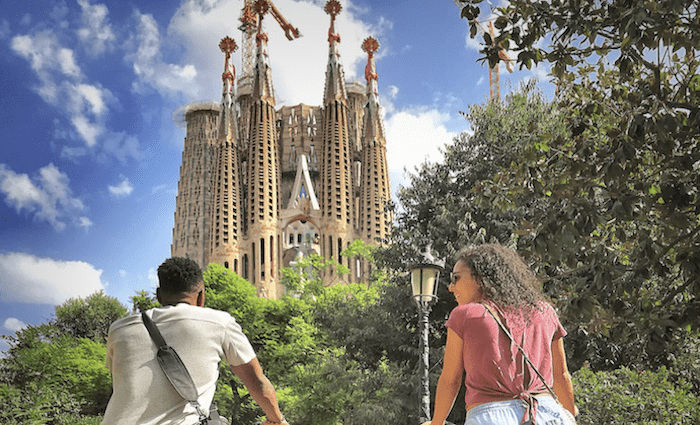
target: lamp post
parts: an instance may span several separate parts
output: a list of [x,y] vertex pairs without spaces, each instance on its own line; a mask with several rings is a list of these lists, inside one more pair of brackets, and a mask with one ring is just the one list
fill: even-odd
[[411,267],[411,283],[414,301],[416,302],[419,312],[419,324],[421,336],[420,340],[421,366],[421,376],[420,409],[419,416],[422,423],[431,420],[430,407],[429,368],[429,344],[428,340],[429,320],[428,320],[432,302],[437,301],[437,292],[439,275],[444,266],[444,260],[435,259],[430,252],[430,248],[428,245],[422,255],[423,257],[420,263],[416,264]]

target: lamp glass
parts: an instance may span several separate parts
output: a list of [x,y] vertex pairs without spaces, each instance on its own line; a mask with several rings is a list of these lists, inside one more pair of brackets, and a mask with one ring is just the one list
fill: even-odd
[[411,272],[411,281],[413,293],[417,300],[425,302],[429,302],[433,300],[436,294],[437,284],[439,276],[439,268],[428,266],[415,267]]

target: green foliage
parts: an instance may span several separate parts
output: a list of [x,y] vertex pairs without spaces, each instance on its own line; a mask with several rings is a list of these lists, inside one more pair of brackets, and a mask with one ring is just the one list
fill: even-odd
[[[408,422],[413,417],[416,383],[413,379],[413,364],[405,361],[416,353],[407,352],[403,339],[412,344],[412,338],[404,320],[403,311],[409,318],[416,315],[409,297],[405,297],[399,320],[393,326],[400,331],[393,333],[387,322],[389,316],[380,305],[383,295],[394,290],[378,269],[373,275],[377,280],[364,283],[324,286],[322,276],[330,267],[339,267],[336,263],[319,257],[303,258],[295,269],[288,269],[292,296],[286,296],[279,300],[258,299],[254,287],[230,271],[213,263],[204,274],[207,287],[207,305],[231,312],[241,324],[254,347],[266,374],[275,385],[282,410],[291,423],[307,423],[311,425],[326,425],[330,423],[362,424],[376,424],[391,420],[398,423]],[[247,391],[227,367],[222,367],[216,397],[219,409],[235,422],[251,423],[263,413],[252,401]],[[360,243],[354,243],[342,256],[358,256],[371,261],[372,250]],[[388,301],[394,311],[395,297],[391,294]],[[301,269],[304,280],[299,279]]]
[[[295,293],[304,299],[316,297],[322,294],[325,287],[340,282],[340,277],[349,273],[349,271],[347,267],[339,263],[332,258],[328,259],[312,252],[309,256],[305,256],[297,260],[292,267],[285,267],[280,270],[283,283],[290,293]],[[336,271],[334,280],[328,283],[324,282],[324,278],[329,274],[332,269]]]
[[103,291],[99,291],[85,298],[79,298],[71,299],[56,307],[56,324],[61,331],[69,334],[76,338],[88,338],[94,341],[102,342],[106,341],[109,327],[114,321],[127,315],[127,310],[116,298],[105,295]]
[[[547,134],[557,135],[565,132],[563,118],[555,106],[544,98],[531,82],[509,94],[501,101],[471,106],[466,115],[474,134],[464,133],[454,140],[454,144],[446,146],[442,163],[425,163],[411,176],[410,185],[400,190],[399,199],[402,209],[396,212],[396,223],[391,236],[391,244],[376,251],[375,257],[380,268],[397,271],[392,277],[391,295],[381,296],[383,304],[395,303],[392,307],[386,306],[391,315],[397,316],[394,330],[398,335],[407,333],[402,328],[416,329],[415,309],[411,309],[409,283],[405,273],[410,265],[418,262],[420,249],[430,241],[434,253],[447,260],[445,270],[451,270],[457,252],[465,245],[496,240],[507,245],[513,245],[526,255],[533,239],[518,233],[521,226],[533,225],[547,204],[543,201],[500,195],[490,204],[480,203],[479,199],[485,183],[493,179],[502,169],[526,162],[531,146],[538,144]],[[444,322],[456,304],[446,285],[440,285],[438,289],[439,302],[434,305],[431,317],[431,346],[444,346],[446,332]],[[403,345],[417,347],[417,338],[409,333]],[[494,207],[499,204],[504,210]],[[441,281],[446,282],[444,274]]]
[[700,333],[680,332],[677,337],[672,352],[673,363],[670,369],[682,379],[690,384],[692,391],[695,395],[700,396]]
[[58,415],[57,422],[56,420],[57,425],[100,425],[102,421],[103,417],[101,416],[78,416],[66,414]]
[[30,422],[44,418],[48,422],[54,421],[58,415],[66,413],[73,415],[97,415],[105,410],[111,391],[111,378],[108,371],[104,366],[106,356],[105,345],[86,338],[76,338],[65,334],[61,335],[49,325],[31,327],[18,331],[16,336],[11,339],[11,347],[6,358],[1,361],[2,380],[7,396],[7,411],[16,411],[28,403],[33,407],[24,414]]
[[325,356],[320,358],[314,363],[297,365],[291,373],[296,377],[295,386],[297,390],[289,404],[289,409],[295,413],[293,422],[316,424],[342,423],[348,425],[391,423],[402,423],[405,419],[406,414],[412,407],[412,403],[406,399],[408,386],[404,379],[406,371],[386,361],[382,361],[373,368],[365,368],[337,353],[330,352]]
[[[554,131],[541,131],[537,126],[511,133],[507,127],[492,127],[492,131],[506,132],[505,141],[496,133],[495,146],[508,146],[508,133],[517,135],[513,147],[519,155],[509,162],[507,155],[481,156],[478,162],[494,163],[490,173],[468,180],[462,188],[440,182],[465,167],[464,175],[491,165],[424,165],[416,178],[419,191],[409,192],[408,217],[418,219],[399,221],[405,232],[421,229],[421,235],[431,235],[439,251],[450,257],[452,249],[441,237],[452,236],[448,241],[473,241],[474,230],[483,230],[477,239],[494,239],[514,245],[530,260],[544,279],[545,290],[554,297],[570,332],[571,366],[578,369],[587,360],[593,369],[613,369],[625,364],[651,368],[671,364],[674,340],[679,329],[700,326],[700,265],[700,106],[698,46],[697,3],[691,0],[604,1],[584,0],[574,2],[514,0],[493,10],[498,34],[494,44],[484,47],[482,60],[492,65],[499,61],[498,45],[519,52],[516,60],[521,67],[548,61],[557,89]],[[450,207],[431,194],[444,188],[488,213],[480,216],[457,206],[470,219],[441,222],[433,217],[452,216]],[[469,20],[473,37],[482,12],[479,0],[464,0],[463,17]],[[500,102],[490,102],[494,117],[500,117]],[[453,223],[456,235],[445,235],[441,228]],[[473,135],[463,138],[479,140],[479,126]],[[449,192],[439,192],[439,197],[449,197]],[[505,107],[510,109],[513,102],[507,99]],[[472,228],[463,225],[472,220]]]
[[76,417],[80,416],[80,401],[63,388],[53,388],[49,386],[30,383],[23,390],[7,384],[0,384],[0,423],[7,424],[17,424],[28,425],[61,423],[58,418],[65,415]]
[[593,372],[587,366],[577,371],[573,377],[577,402],[581,411],[576,421],[581,425],[605,424],[691,425],[700,423],[700,411],[696,408],[700,402],[700,397],[690,391],[690,385],[662,366],[657,372],[645,371],[636,371],[625,367],[612,371]]
[[156,307],[160,307],[160,303],[157,301],[156,297],[151,295],[147,291],[143,290],[137,292],[137,294],[131,297],[132,307],[132,313],[143,312]]
[[99,423],[99,416],[105,409],[111,393],[111,378],[105,366],[106,353],[105,344],[108,329],[111,322],[125,315],[127,310],[115,298],[106,296],[102,291],[82,299],[71,299],[56,307],[56,320],[36,326],[29,326],[16,332],[14,336],[5,337],[10,346],[4,358],[0,359],[0,423],[49,424],[71,424],[78,425]]

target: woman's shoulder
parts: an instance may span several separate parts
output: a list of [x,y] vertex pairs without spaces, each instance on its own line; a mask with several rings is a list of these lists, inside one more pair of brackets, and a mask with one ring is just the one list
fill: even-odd
[[470,303],[459,305],[453,309],[451,315],[458,316],[462,318],[472,318],[483,317],[486,312],[486,308],[482,303],[474,302],[475,303]]
[[535,317],[537,317],[541,320],[558,323],[559,321],[558,313],[556,311],[553,305],[548,302],[542,301],[538,303],[538,307],[535,311],[536,313]]

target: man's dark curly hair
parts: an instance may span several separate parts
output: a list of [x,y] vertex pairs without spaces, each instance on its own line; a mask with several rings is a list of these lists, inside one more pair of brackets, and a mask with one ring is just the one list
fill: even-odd
[[157,271],[160,289],[167,293],[174,293],[194,292],[197,288],[198,284],[203,281],[202,271],[197,263],[191,259],[180,257],[173,257],[166,260],[159,266]]
[[466,247],[459,252],[457,260],[468,266],[472,274],[483,289],[485,298],[492,301],[503,308],[516,309],[523,307],[539,308],[538,303],[546,300],[541,290],[539,281],[520,255],[513,250],[498,244],[491,244]]

